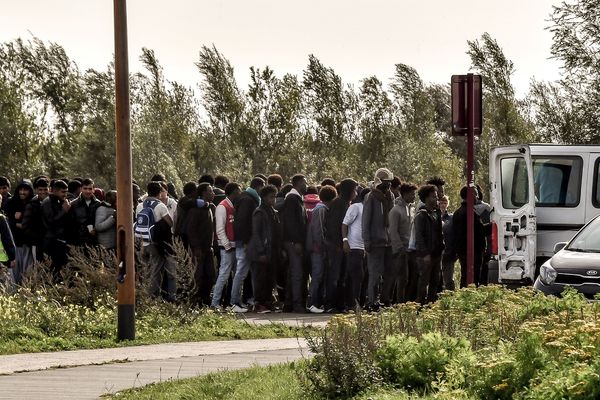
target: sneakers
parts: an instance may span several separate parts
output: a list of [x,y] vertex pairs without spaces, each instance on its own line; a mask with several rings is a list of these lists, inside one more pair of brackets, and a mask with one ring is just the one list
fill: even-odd
[[264,314],[269,313],[271,312],[270,308],[260,304],[259,304],[255,306],[255,312],[259,314]]
[[308,310],[310,313],[319,314],[323,313],[325,311],[321,308],[319,308],[313,305],[311,305],[308,309]]
[[248,308],[245,308],[239,305],[235,304],[236,305],[231,306],[230,311],[231,311],[235,313],[244,313],[248,312]]
[[216,313],[222,313],[226,311],[219,305],[215,306],[211,306],[210,308]]

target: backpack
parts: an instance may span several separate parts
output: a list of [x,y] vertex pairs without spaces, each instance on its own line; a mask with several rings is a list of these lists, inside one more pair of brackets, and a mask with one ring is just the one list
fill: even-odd
[[153,233],[156,222],[154,216],[154,211],[155,207],[159,204],[159,200],[150,200],[146,199],[143,203],[142,209],[137,213],[136,217],[136,221],[134,229],[135,237],[140,238],[146,243],[154,243],[153,237]]

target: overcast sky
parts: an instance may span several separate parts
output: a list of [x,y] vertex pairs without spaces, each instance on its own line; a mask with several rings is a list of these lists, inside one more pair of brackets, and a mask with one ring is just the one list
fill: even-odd
[[[559,77],[560,65],[550,58],[551,35],[545,28],[554,0],[272,0],[128,0],[130,71],[139,71],[138,57],[143,46],[154,49],[168,78],[195,87],[201,78],[194,65],[201,45],[214,45],[232,62],[238,82],[243,88],[248,84],[249,66],[271,66],[279,76],[287,72],[299,74],[307,63],[309,54],[314,54],[325,64],[334,68],[345,82],[357,84],[364,77],[375,75],[387,83],[397,62],[414,66],[426,82],[447,83],[452,74],[467,73],[470,66],[466,41],[480,37],[486,31],[496,38],[516,67],[514,83],[520,95],[526,92],[532,77],[541,80],[553,80]],[[3,2],[0,14],[0,41],[36,37],[62,45],[81,68],[104,68],[114,54],[112,0],[20,0]]]

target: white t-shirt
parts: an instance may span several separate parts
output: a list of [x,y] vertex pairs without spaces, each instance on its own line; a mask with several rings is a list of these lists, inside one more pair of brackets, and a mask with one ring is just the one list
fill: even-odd
[[362,236],[362,223],[363,203],[356,203],[351,205],[346,212],[343,222],[343,224],[348,226],[348,242],[351,249],[364,250],[364,244]]
[[[158,201],[158,203],[153,210],[154,218],[155,222],[157,222],[164,218],[165,216],[170,215],[167,206],[159,200],[157,199],[152,199]],[[136,208],[136,215],[142,210],[144,202],[140,202]],[[143,242],[143,246],[146,246],[150,244],[146,242]]]

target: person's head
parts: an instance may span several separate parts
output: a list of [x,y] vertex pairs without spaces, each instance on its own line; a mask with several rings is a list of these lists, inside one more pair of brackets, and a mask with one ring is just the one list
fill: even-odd
[[86,200],[91,200],[94,195],[94,183],[92,179],[88,178],[85,178],[81,183],[81,193],[82,197]]
[[445,180],[438,176],[433,176],[425,183],[436,186],[437,193],[438,197],[438,199],[441,199],[444,195],[444,185],[446,184]]
[[333,186],[327,185],[321,188],[319,192],[319,197],[322,202],[327,206],[329,206],[332,201],[337,197],[337,192],[336,190]]
[[166,182],[161,182],[160,181],[161,191],[158,198],[166,205],[168,204],[168,188]]
[[[146,187],[148,197],[159,198],[162,191],[163,191],[163,188],[160,181],[152,181],[148,183],[147,188]],[[166,188],[165,191],[166,193]]]
[[264,182],[266,183],[268,179],[266,175],[261,173],[259,173],[254,176],[255,177],[257,177],[263,179]]
[[109,191],[105,193],[105,201],[114,207],[116,206],[117,196],[117,192],[114,190],[109,190]]
[[231,200],[232,202],[236,200],[241,193],[241,188],[239,184],[232,182],[231,182],[226,185],[224,190],[227,197],[227,198]]
[[449,200],[448,196],[444,195],[441,199],[438,200],[438,204],[442,213],[442,214],[446,213],[449,207]]
[[478,184],[476,184],[477,195],[477,199],[481,201],[484,201],[484,196],[483,191],[480,185]]
[[368,194],[372,191],[371,190],[370,188],[363,188],[360,192],[358,196],[358,202],[362,203],[367,195]]
[[400,187],[400,195],[407,204],[413,203],[415,201],[417,188],[418,189],[416,185],[411,183],[403,183]]
[[43,177],[41,178],[37,178],[34,182],[34,190],[37,196],[40,201],[44,200],[48,195],[48,192],[50,184],[48,178]]
[[316,186],[310,185],[312,186],[308,186],[306,190],[306,194],[318,194],[319,192],[319,188],[318,190]]
[[262,200],[262,204],[263,203],[268,206],[272,207],[275,205],[275,201],[277,194],[277,188],[273,185],[265,185],[260,191],[260,196]]
[[193,198],[197,197],[197,184],[194,182],[188,182],[184,185],[183,190],[183,195],[189,198]]
[[[467,186],[463,186],[460,191],[460,196],[463,201],[466,201],[467,199],[468,188]],[[476,188],[473,188],[473,194],[475,200],[477,197],[477,193]]]
[[52,191],[53,195],[57,197],[61,200],[65,200],[67,192],[68,188],[67,184],[64,181],[60,180],[54,180],[52,184]]
[[399,188],[401,184],[401,180],[400,179],[398,176],[394,176],[391,182],[390,188],[392,192],[396,195],[399,194]]
[[208,183],[212,186],[214,186],[215,182],[215,180],[211,174],[205,174],[201,176],[198,181],[199,184],[204,183]]
[[300,195],[304,195],[306,193],[307,187],[307,181],[304,175],[300,174],[297,174],[292,177],[292,184],[293,188],[297,190]]
[[438,201],[437,190],[435,185],[431,184],[427,184],[420,187],[418,191],[418,195],[420,200],[424,203],[427,208],[432,209],[437,207]]
[[270,174],[267,179],[267,183],[274,186],[279,190],[277,191],[281,190],[281,188],[283,184],[283,178],[278,174]]
[[132,183],[132,193],[133,203],[135,206],[139,202],[141,195],[141,191],[140,186],[136,183]]
[[0,176],[0,196],[1,194],[4,198],[5,197],[9,194],[11,186],[9,179],[3,176]]
[[21,201],[26,202],[32,198],[34,194],[34,192],[30,181],[26,180],[23,180],[18,186],[16,191],[16,195],[18,195]]
[[322,187],[330,185],[329,186],[337,187],[336,186],[336,181],[332,178],[327,178],[323,179],[320,186]]
[[389,169],[385,168],[381,168],[376,171],[374,178],[374,187],[381,191],[385,192],[390,189],[393,178],[393,173]]
[[168,182],[167,185],[168,195],[172,198],[176,200],[178,199],[177,191],[176,190],[175,186],[172,182]]
[[94,189],[94,195],[97,199],[101,201],[105,201],[105,192],[102,188],[96,187]]
[[285,197],[293,188],[292,184],[290,183],[286,184],[281,188],[281,189],[278,194],[278,197]]
[[214,199],[215,194],[212,185],[208,182],[202,182],[202,183],[198,185],[198,197],[207,202],[211,203]]
[[341,181],[338,186],[339,186],[338,193],[340,197],[349,202],[353,201],[357,194],[357,190],[358,184],[355,180],[350,178],[346,178]]
[[226,185],[230,182],[228,178],[226,176],[222,175],[218,175],[215,177],[214,184],[215,186],[223,190],[225,189]]
[[82,184],[80,180],[74,179],[73,179],[68,182],[68,192],[75,196],[76,197],[78,197],[81,192],[81,188]]
[[250,187],[258,192],[265,186],[265,182],[262,178],[258,177],[254,177],[251,181],[250,183]]
[[165,175],[161,173],[157,173],[152,177],[150,181],[157,182],[167,182]]

